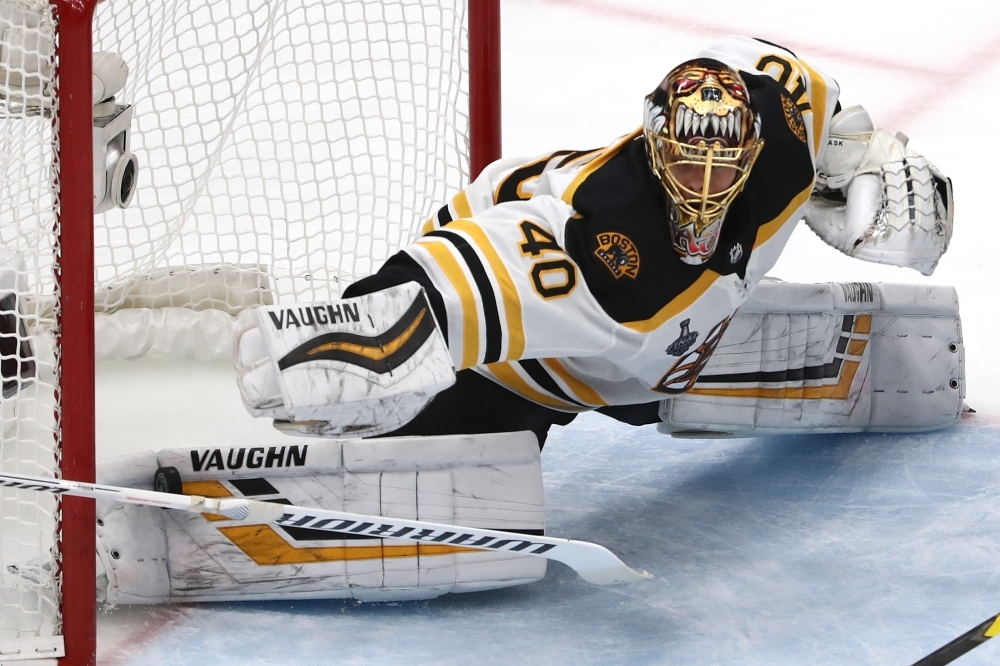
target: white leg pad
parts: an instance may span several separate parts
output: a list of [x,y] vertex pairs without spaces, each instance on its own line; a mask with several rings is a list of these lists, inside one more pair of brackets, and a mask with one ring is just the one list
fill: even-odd
[[[436,597],[444,593],[483,590],[534,582],[545,576],[546,560],[507,553],[486,553],[448,546],[366,538],[353,539],[269,525],[248,525],[215,517],[106,503],[98,510],[105,526],[99,528],[98,552],[107,576],[106,600],[112,603],[143,603],[302,598],[351,598],[382,601]],[[464,436],[390,438],[375,440],[319,440],[302,444],[267,447],[168,450],[113,459],[99,464],[100,483],[150,488],[157,467],[177,467],[188,495],[248,497],[353,512],[539,534],[544,531],[544,507],[538,445],[532,432]]]
[[[99,581],[99,597],[110,602],[132,604],[157,603],[169,597],[169,585],[165,511],[156,508],[98,500],[96,509],[97,523],[97,562]],[[115,459],[99,465],[101,478],[110,478],[120,485],[151,488],[148,470],[157,466],[155,455],[151,451]],[[107,591],[112,591],[112,599],[107,598]]]
[[952,287],[857,283],[796,284],[771,281],[761,283],[749,301],[734,316],[721,341],[695,385],[686,393],[661,403],[659,431],[679,436],[743,436],[860,431],[913,432],[943,428],[960,418],[964,396],[964,354],[957,296]]

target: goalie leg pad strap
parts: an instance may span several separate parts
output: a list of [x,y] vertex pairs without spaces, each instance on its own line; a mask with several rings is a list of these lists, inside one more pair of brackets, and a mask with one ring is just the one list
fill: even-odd
[[961,414],[964,395],[964,359],[957,296],[951,287],[857,283],[832,283],[813,285],[763,282],[734,318],[697,382],[688,392],[660,404],[661,431],[683,436],[704,436],[706,431],[732,436],[866,431],[911,432],[937,429],[955,422]]
[[[218,517],[108,504],[100,513],[117,519],[102,529],[98,548],[108,576],[106,599],[113,603],[158,603],[168,601],[215,601],[249,599],[344,598],[385,601],[435,597],[448,592],[468,592],[523,584],[543,578],[547,561],[509,552],[486,552],[439,544],[371,538],[349,538],[334,534],[272,525],[251,525]],[[353,512],[476,527],[537,534],[544,532],[544,508],[538,443],[533,434],[526,432],[463,436],[389,438],[374,440],[331,440],[267,447],[168,450],[103,461],[98,468],[101,483],[149,488],[157,467],[175,467],[180,473],[185,494],[244,497]],[[129,572],[152,571],[146,579]],[[165,551],[166,562],[152,560]]]

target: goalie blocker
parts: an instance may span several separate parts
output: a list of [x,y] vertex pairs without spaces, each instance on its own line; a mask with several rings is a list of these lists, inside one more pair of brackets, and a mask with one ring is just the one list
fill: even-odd
[[861,283],[794,284],[765,280],[735,315],[694,385],[687,392],[660,403],[660,430],[677,436],[702,437],[873,431],[884,432],[915,432],[941,428],[955,422],[962,414],[964,394],[964,354],[957,295],[952,287]]
[[415,417],[436,394],[454,383],[455,373],[449,352],[421,286],[413,282],[369,294],[332,302],[258,307],[256,325],[245,330],[237,337],[235,359],[239,387],[244,404],[252,415],[274,417],[276,428],[294,434],[321,436],[372,436],[395,430]]

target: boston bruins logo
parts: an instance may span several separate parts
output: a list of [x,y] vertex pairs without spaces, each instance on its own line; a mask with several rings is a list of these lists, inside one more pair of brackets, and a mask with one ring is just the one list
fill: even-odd
[[640,259],[637,248],[629,238],[622,234],[614,232],[604,232],[598,234],[596,238],[598,245],[595,253],[604,263],[612,273],[616,279],[623,277],[635,278],[639,272]]
[[785,118],[788,125],[792,132],[803,142],[807,142],[807,137],[805,125],[800,111],[790,97],[782,94],[781,101]]

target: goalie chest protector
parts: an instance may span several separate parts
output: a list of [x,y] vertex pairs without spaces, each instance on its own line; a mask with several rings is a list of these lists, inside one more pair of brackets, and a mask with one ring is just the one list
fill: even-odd
[[[440,212],[436,221],[445,225],[423,237],[411,252],[450,304],[462,301],[451,270],[443,269],[436,254],[422,251],[433,242],[518,247],[518,254],[508,253],[507,269],[520,301],[522,332],[511,329],[510,317],[485,315],[487,341],[494,326],[498,342],[523,336],[523,353],[506,361],[479,356],[475,370],[534,402],[563,411],[583,411],[606,405],[648,403],[690,388],[734,314],[764,274],[772,267],[805,208],[814,184],[814,157],[800,111],[780,84],[764,74],[745,74],[752,101],[760,116],[764,146],[743,190],[726,213],[716,254],[703,266],[684,264],[672,247],[668,220],[671,210],[664,189],[650,170],[640,130],[599,151],[560,152],[511,170],[490,187],[495,203],[468,220],[447,221]],[[467,362],[468,340],[460,326],[464,313],[449,308],[449,346],[458,367]],[[559,286],[540,284],[539,275],[554,275],[560,266],[566,275]],[[503,283],[494,271],[482,284]],[[480,300],[485,304],[497,303],[491,292]],[[492,272],[486,262],[470,272]],[[451,255],[461,262],[472,253]],[[472,234],[474,223],[485,233]]]

